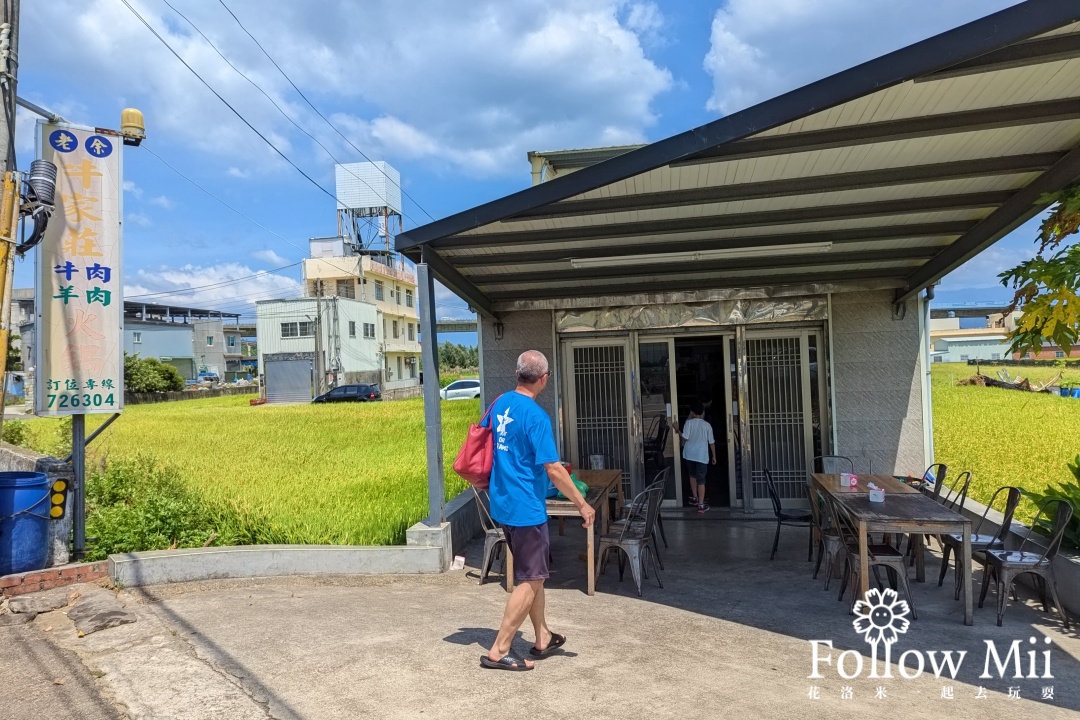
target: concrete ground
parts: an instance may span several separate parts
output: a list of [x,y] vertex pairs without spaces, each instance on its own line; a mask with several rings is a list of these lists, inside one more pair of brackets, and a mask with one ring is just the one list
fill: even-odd
[[[563,653],[538,662],[535,672],[507,673],[480,669],[478,660],[494,636],[506,596],[497,578],[478,588],[479,542],[469,547],[466,570],[435,576],[219,581],[119,591],[139,621],[78,638],[63,612],[45,613],[20,631],[23,645],[81,661],[66,669],[40,669],[8,654],[15,628],[0,628],[5,665],[22,662],[27,669],[13,683],[0,683],[0,707],[5,717],[45,717],[31,703],[33,696],[94,681],[101,700],[136,718],[455,718],[536,714],[557,718],[716,717],[914,718],[1075,717],[1080,707],[1080,638],[1023,596],[1009,607],[1003,628],[996,628],[992,597],[967,628],[950,586],[936,587],[936,562],[928,563],[930,582],[913,585],[918,618],[891,648],[894,663],[904,651],[967,651],[956,680],[936,679],[928,666],[922,677],[881,679],[868,678],[870,647],[854,632],[846,604],[811,578],[804,530],[785,529],[777,560],[768,561],[774,523],[668,517],[663,590],[650,577],[639,599],[628,574],[621,584],[613,561],[591,598],[584,593],[583,530],[567,521],[565,537],[554,537],[554,567],[546,602],[552,628],[569,636]],[[991,678],[982,680],[987,640],[995,642],[1003,659],[1012,641],[1022,641],[1022,674],[1027,675],[1029,638],[1038,638],[1036,674],[1043,675],[1043,637],[1052,639],[1050,678],[997,677],[997,667],[990,665]],[[861,678],[845,681],[835,671],[840,653],[854,649],[866,664]],[[822,679],[812,679],[811,640],[832,640],[832,665],[820,664]],[[534,639],[528,625],[514,645],[524,653]],[[52,687],[55,675],[79,679]],[[848,654],[846,668],[854,671],[854,653]]]

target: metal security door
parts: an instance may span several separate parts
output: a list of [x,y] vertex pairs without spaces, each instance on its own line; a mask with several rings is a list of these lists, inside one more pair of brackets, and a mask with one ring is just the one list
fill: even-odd
[[807,504],[805,492],[807,473],[812,461],[813,444],[813,429],[809,345],[810,331],[768,336],[746,333],[746,369],[745,422],[749,437],[750,472],[753,506],[757,508],[771,507],[764,471],[768,468],[783,504],[796,506]]
[[578,468],[619,469],[622,473],[625,497],[632,497],[631,419],[629,389],[629,342],[624,339],[610,341],[569,341],[564,344],[563,356],[565,360],[568,404],[567,411],[571,462]]
[[313,397],[312,361],[304,359],[293,359],[289,360],[271,360],[265,362],[264,378],[265,382],[267,402],[271,403],[286,402],[310,402]]

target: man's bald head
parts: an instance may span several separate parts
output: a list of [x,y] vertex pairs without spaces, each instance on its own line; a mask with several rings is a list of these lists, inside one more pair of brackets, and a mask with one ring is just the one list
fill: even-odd
[[548,362],[543,353],[534,350],[530,350],[521,354],[517,360],[516,371],[516,375],[518,382],[525,384],[532,384],[538,382],[549,370]]

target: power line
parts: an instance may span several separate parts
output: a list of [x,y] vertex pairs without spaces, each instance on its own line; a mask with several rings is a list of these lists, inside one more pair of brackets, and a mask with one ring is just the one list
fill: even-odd
[[[232,10],[225,4],[224,0],[219,0],[219,2],[233,18],[242,30],[247,34],[274,66],[315,113],[358,153],[366,160],[374,165],[373,161],[343,133],[321,112],[312,103],[265,49],[262,45],[243,24]],[[380,169],[383,175],[401,191],[403,195],[413,202],[419,209],[433,221],[436,219],[422,207],[416,199],[411,196],[396,182]]]
[[307,250],[294,243],[278,233],[268,228],[229,204],[213,193],[208,190],[192,179],[185,175],[162,157],[153,151],[145,141],[139,146],[148,152],[176,174],[219,203],[236,214],[252,223],[267,232],[307,254]]
[[127,296],[125,299],[178,294],[199,290],[214,288],[247,281],[259,277],[276,273],[291,268],[298,266],[302,262],[297,262],[292,264],[269,270],[256,273],[238,278],[228,280],[210,284],[168,291],[164,291]]
[[[369,184],[359,175],[347,167],[315,136],[305,129],[294,119],[257,83],[242,71],[231,61],[222,52],[201,30],[196,24],[185,15],[174,7],[168,0],[161,1],[190,25],[228,66],[257,90],[273,105],[284,118],[321,148],[337,165],[341,166],[374,193],[379,196],[378,191]],[[388,202],[385,197],[379,197],[384,203]],[[406,214],[405,216],[411,221],[416,222]]]
[[325,188],[305,172],[257,129],[200,75],[172,47],[143,17],[127,0],[120,0],[153,35],[206,87],[235,115],[284,160],[293,167],[314,186],[336,202],[338,202],[336,195]]

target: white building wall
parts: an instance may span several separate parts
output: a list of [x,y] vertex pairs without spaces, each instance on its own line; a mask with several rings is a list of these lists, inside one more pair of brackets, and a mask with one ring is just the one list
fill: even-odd
[[1008,343],[1004,340],[956,340],[938,339],[933,342],[934,356],[934,362],[966,362],[970,360],[996,360],[1009,358]]

